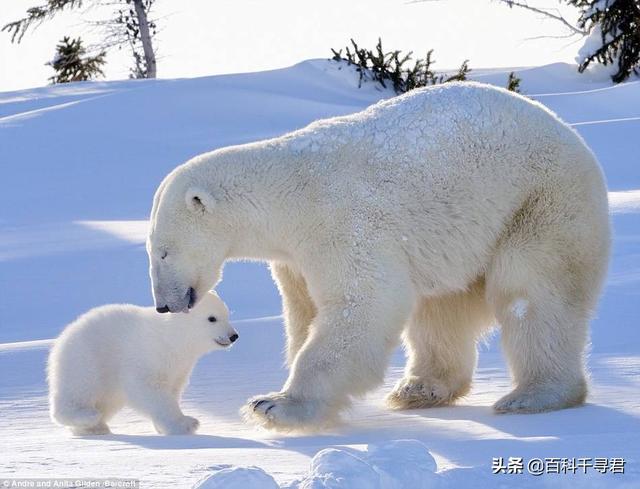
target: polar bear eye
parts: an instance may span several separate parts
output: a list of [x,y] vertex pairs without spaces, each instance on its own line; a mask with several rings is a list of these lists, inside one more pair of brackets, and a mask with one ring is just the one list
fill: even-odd
[[213,323],[217,321],[217,318],[214,316],[209,316],[208,319],[208,321]]
[[160,257],[163,260],[167,257],[168,253],[167,251],[164,251]]

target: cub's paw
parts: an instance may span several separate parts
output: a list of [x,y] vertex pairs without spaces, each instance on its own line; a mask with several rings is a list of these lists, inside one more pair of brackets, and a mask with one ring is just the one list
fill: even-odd
[[156,425],[156,429],[160,434],[169,435],[189,435],[195,433],[199,427],[199,421],[195,418],[188,416],[184,416],[171,423],[167,423],[160,425]]
[[393,409],[415,409],[442,406],[451,404],[465,393],[468,388],[460,388],[454,389],[440,381],[431,379],[428,380],[413,376],[401,379],[396,385],[391,393],[387,396],[386,401],[389,407]]
[[71,428],[73,434],[77,436],[107,435],[112,433],[104,421],[92,426],[75,426]]
[[320,411],[321,403],[317,401],[305,399],[295,399],[282,392],[253,397],[248,400],[245,406],[241,409],[241,413],[247,422],[261,426],[265,428],[282,431],[303,430],[311,430],[325,424],[326,420],[322,418]]

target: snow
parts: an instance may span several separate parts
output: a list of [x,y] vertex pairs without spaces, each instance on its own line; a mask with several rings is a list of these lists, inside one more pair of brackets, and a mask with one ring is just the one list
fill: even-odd
[[527,313],[528,307],[529,305],[527,300],[521,298],[516,300],[512,303],[511,310],[514,315],[519,319],[524,319]]
[[206,476],[203,480],[195,484],[194,489],[244,489],[248,488],[257,489],[279,489],[277,482],[268,474],[258,467],[226,467],[216,471],[211,475]]
[[363,487],[377,489],[381,487],[380,475],[372,466],[359,457],[348,451],[331,448],[327,448],[319,452],[312,460],[309,475],[298,485],[302,489],[334,489],[352,487]]
[[[424,444],[415,440],[395,440],[376,444],[370,444],[364,450],[349,448],[328,448],[321,450],[312,458],[306,476],[285,486],[289,489],[400,489],[404,488],[421,489],[429,489],[440,483],[442,477],[435,473],[437,468],[436,462]],[[257,467],[212,467],[212,472],[195,485],[193,489],[232,489],[236,488],[269,489],[279,487],[273,478]]]
[[[491,404],[511,388],[497,333],[483,343],[471,393],[456,406],[412,411],[388,411],[382,399],[401,376],[404,360],[401,350],[394,355],[383,386],[356,402],[335,430],[311,435],[277,435],[244,425],[237,411],[248,397],[279,389],[287,376],[283,363],[284,338],[279,296],[264,265],[246,262],[228,264],[218,292],[230,307],[240,341],[231,351],[206,356],[197,366],[183,400],[184,412],[202,421],[198,436],[157,436],[148,420],[126,409],[115,418],[109,437],[76,438],[48,420],[44,366],[51,341],[69,321],[94,306],[117,302],[151,305],[144,241],[153,192],[166,172],[191,156],[213,148],[278,135],[323,117],[354,112],[392,94],[368,83],[358,90],[356,74],[325,61],[314,59],[283,70],[192,79],[85,83],[0,94],[0,210],[0,428],[0,477],[132,477],[142,479],[144,487],[275,487],[273,480],[281,487],[381,488],[420,487],[490,488],[507,487],[635,488],[640,486],[640,331],[637,324],[640,277],[640,137],[640,81],[613,86],[604,77],[577,74],[573,65],[553,64],[519,71],[524,92],[555,110],[583,136],[601,160],[608,182],[614,237],[613,255],[605,293],[592,324],[591,372],[592,389],[585,407],[544,414],[503,416],[492,413]],[[625,457],[626,474],[529,475],[492,473],[492,457],[543,457]],[[474,78],[504,86],[509,70],[487,70],[475,73]]]
[[612,214],[631,213],[640,213],[640,190],[636,190],[634,191],[612,192],[609,193],[609,199],[610,211]]
[[[601,24],[595,24],[588,35],[585,37],[583,45],[578,51],[575,60],[578,64],[583,62],[589,57],[596,53],[603,45],[603,40],[607,43],[611,42],[615,37],[609,32],[604,37]],[[619,68],[619,57],[615,55],[610,63],[606,64],[595,62],[590,64],[587,69],[592,75],[607,76],[611,77],[616,74]],[[607,7],[600,2],[602,5],[594,5],[586,12],[593,11],[603,9]]]

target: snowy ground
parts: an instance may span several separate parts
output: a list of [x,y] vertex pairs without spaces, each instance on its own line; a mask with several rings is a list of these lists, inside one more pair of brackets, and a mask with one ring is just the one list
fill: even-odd
[[[282,365],[283,334],[279,298],[264,265],[248,263],[228,264],[219,291],[231,308],[241,339],[231,351],[211,354],[198,365],[184,399],[185,412],[201,419],[200,434],[190,437],[162,437],[154,434],[150,422],[127,410],[116,418],[111,437],[74,438],[48,420],[44,366],[49,344],[66,323],[90,307],[111,302],[151,303],[143,242],[152,194],[165,173],[192,155],[221,146],[274,136],[322,117],[356,111],[389,94],[368,85],[359,90],[354,76],[324,61],[309,61],[284,70],[183,80],[76,84],[0,94],[0,298],[0,480],[5,477],[129,477],[142,479],[142,487],[190,487],[201,478],[216,472],[202,487],[276,487],[270,477],[285,487],[379,488],[422,487],[488,488],[505,487],[640,487],[640,331],[638,327],[640,277],[640,81],[612,87],[606,81],[577,75],[573,66],[558,64],[521,71],[524,91],[549,106],[577,128],[598,155],[609,181],[615,237],[614,254],[605,294],[593,325],[591,367],[593,387],[586,407],[545,414],[498,416],[489,406],[510,388],[497,334],[483,347],[472,393],[455,407],[390,413],[382,403],[385,394],[402,373],[403,352],[395,354],[384,385],[354,406],[339,429],[316,436],[279,436],[244,425],[237,412],[247,397],[278,389],[287,375]],[[591,468],[586,475],[492,475],[492,457],[548,458],[599,457],[626,459],[625,474],[599,473]],[[474,76],[504,86],[506,73],[488,71]],[[257,466],[269,473],[236,469],[230,466]]]

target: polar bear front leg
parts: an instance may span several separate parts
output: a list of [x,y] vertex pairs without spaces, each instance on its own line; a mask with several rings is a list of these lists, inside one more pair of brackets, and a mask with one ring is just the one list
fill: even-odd
[[287,340],[287,363],[290,368],[297,354],[307,338],[310,325],[317,313],[316,308],[309,294],[304,277],[289,266],[278,262],[271,262],[271,269],[272,276],[278,287],[283,303],[283,311]]
[[[334,281],[330,287],[320,289],[316,304],[323,304],[311,326],[309,336],[293,362],[289,377],[281,392],[251,398],[242,411],[247,419],[270,429],[286,430],[319,429],[335,420],[340,410],[348,405],[352,396],[362,395],[382,382],[390,354],[398,343],[401,329],[409,314],[413,302],[410,281],[398,273],[384,272],[378,269],[372,277],[358,277],[357,271],[353,270],[348,282]],[[317,292],[316,283],[310,283],[310,290]],[[330,270],[325,277],[332,275]]]
[[192,434],[199,428],[199,421],[189,416],[185,416],[180,409],[177,396],[168,389],[163,388],[163,386],[145,385],[140,386],[130,386],[127,393],[131,407],[145,415],[151,418],[155,428],[158,433],[168,435],[181,435]]

